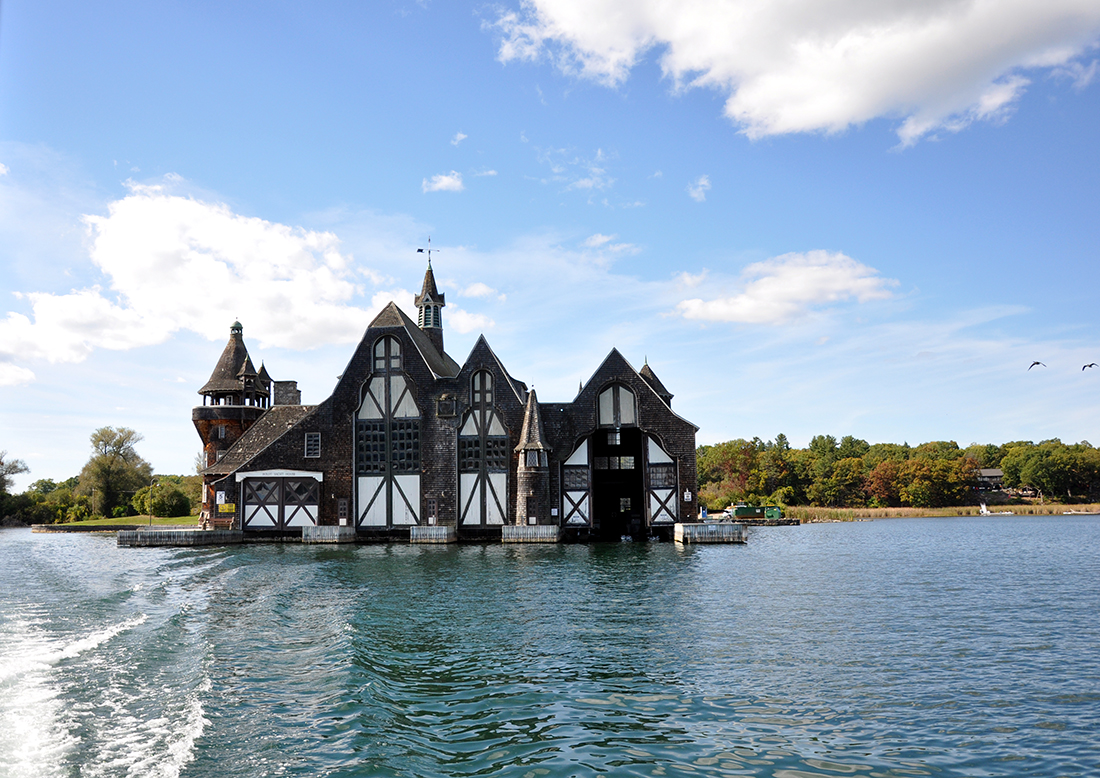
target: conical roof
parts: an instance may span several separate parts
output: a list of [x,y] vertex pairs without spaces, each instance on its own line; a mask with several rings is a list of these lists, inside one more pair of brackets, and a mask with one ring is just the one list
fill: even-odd
[[263,362],[262,363],[257,378],[258,383],[263,387],[270,387],[272,380]]
[[650,367],[646,361],[639,373],[646,382],[654,391],[659,396],[668,404],[674,395],[665,387]]
[[[200,394],[207,395],[239,391],[241,387],[239,378],[240,372],[247,362],[251,369],[251,364],[248,353],[243,341],[243,329],[239,322],[235,322],[231,328],[229,340],[208,381],[199,391]],[[253,367],[252,374],[256,375]]]
[[528,396],[519,442],[514,451],[537,450],[550,451],[551,447],[544,442],[545,437],[542,426],[541,416],[535,391],[533,387]]
[[427,302],[431,302],[445,306],[445,295],[438,292],[430,262],[430,260],[425,274],[421,293],[415,297],[414,304],[418,307]]

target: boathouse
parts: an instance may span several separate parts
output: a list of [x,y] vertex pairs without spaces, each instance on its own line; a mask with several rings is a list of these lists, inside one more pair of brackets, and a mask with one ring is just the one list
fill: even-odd
[[237,322],[207,384],[199,390],[204,402],[192,412],[205,454],[203,520],[247,533],[279,534],[310,526],[353,526],[360,539],[409,537],[411,527],[449,526],[460,539],[500,539],[503,526],[551,526],[577,538],[670,536],[674,523],[695,521],[696,509],[695,426],[672,411],[672,396],[647,363],[638,371],[614,348],[569,403],[541,403],[533,390],[510,374],[482,334],[461,366],[444,349],[443,294],[438,291],[430,263],[419,295],[415,322],[392,301],[371,321],[330,397],[317,405],[303,405],[294,381],[273,381],[263,364],[256,370],[245,347],[242,326]]

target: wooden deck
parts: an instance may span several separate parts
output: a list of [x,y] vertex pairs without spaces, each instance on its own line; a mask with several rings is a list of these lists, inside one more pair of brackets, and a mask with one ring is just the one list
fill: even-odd
[[743,524],[728,522],[714,522],[712,523],[676,523],[674,529],[674,541],[682,544],[695,543],[733,543],[744,544],[748,538]]

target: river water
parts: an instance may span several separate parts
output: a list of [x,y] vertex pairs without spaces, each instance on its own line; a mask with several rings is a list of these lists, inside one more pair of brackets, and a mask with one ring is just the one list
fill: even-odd
[[196,549],[118,549],[113,537],[0,532],[0,776],[588,776],[600,774],[651,776],[1083,776],[1100,774],[1100,517],[895,520],[751,529],[748,545],[684,547],[669,543],[532,546],[310,546],[278,544]]

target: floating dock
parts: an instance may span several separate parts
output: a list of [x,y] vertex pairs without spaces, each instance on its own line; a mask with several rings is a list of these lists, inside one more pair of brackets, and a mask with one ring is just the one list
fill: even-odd
[[329,544],[352,543],[357,542],[357,535],[354,527],[346,526],[302,526],[302,543],[309,544]]
[[205,530],[198,528],[178,529],[154,528],[119,530],[117,537],[117,546],[136,547],[196,546],[240,544],[244,542],[244,533],[238,530]]
[[409,542],[417,544],[444,544],[458,542],[456,528],[449,526],[429,525],[425,526],[413,525],[409,531]]
[[745,543],[747,539],[744,525],[739,523],[723,522],[715,522],[711,523],[678,523],[674,525],[674,541],[682,544],[695,543]]
[[562,535],[562,527],[555,525],[503,525],[501,529],[501,542],[506,543],[555,543],[560,542]]

